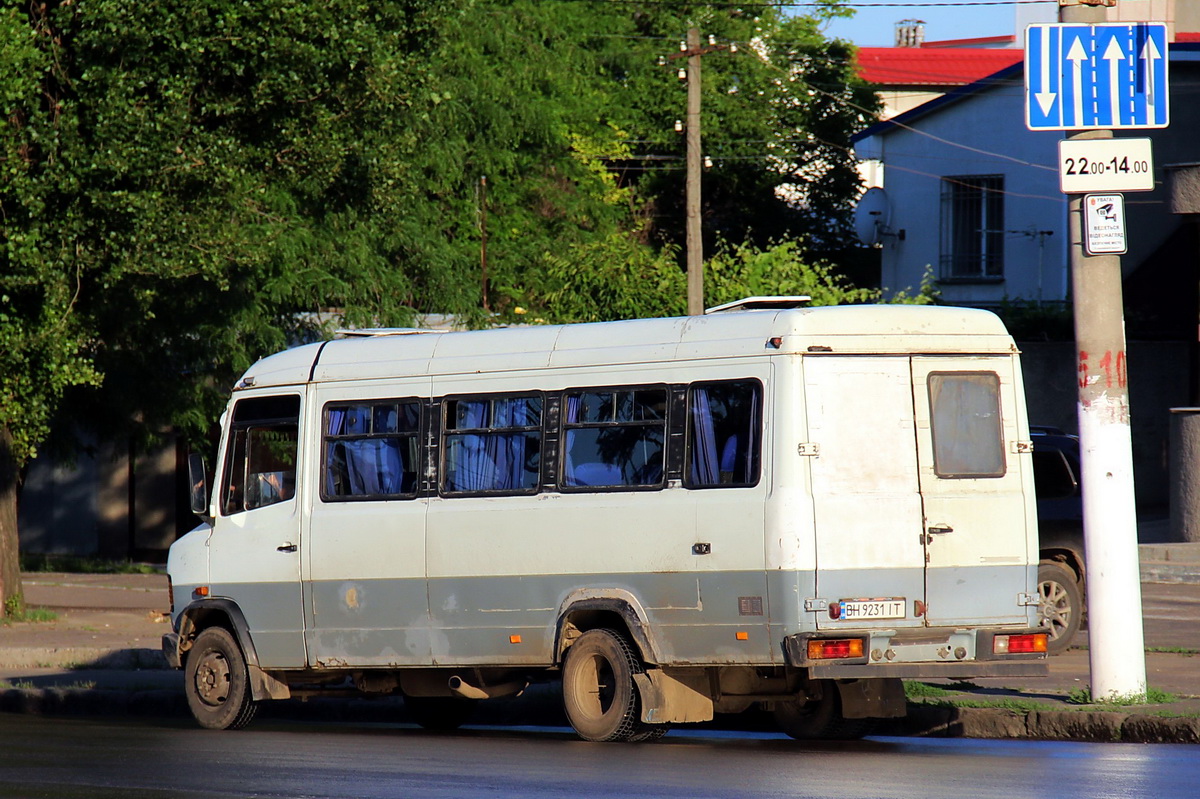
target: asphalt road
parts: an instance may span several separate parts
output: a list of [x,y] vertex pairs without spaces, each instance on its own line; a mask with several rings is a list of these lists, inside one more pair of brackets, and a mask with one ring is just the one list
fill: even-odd
[[802,744],[777,735],[739,733],[673,734],[651,745],[607,745],[582,743],[564,728],[469,729],[442,736],[399,725],[356,726],[274,722],[238,732],[206,732],[184,722],[140,721],[123,722],[0,715],[0,798],[36,799],[180,797],[406,797],[571,797],[802,798],[887,797],[891,799],[1045,799],[1140,799],[1191,799],[1200,781],[1200,760],[1194,746],[962,740],[872,739],[852,744]]

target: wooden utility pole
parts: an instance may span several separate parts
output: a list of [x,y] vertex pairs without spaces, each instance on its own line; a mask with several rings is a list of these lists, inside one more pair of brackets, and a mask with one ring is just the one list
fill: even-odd
[[487,250],[487,176],[481,176],[479,186],[480,218],[481,254],[481,302],[483,310],[490,312],[489,299]]
[[686,124],[686,250],[687,272],[687,314],[700,315],[704,313],[703,270],[703,251],[701,217],[701,131],[700,124],[701,102],[701,64],[700,31],[693,27],[687,31],[687,101]]

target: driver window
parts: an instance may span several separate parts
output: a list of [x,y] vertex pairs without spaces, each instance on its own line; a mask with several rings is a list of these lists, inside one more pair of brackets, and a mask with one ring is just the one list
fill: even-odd
[[228,515],[290,500],[295,496],[296,469],[298,438],[299,396],[292,395],[279,397],[259,397],[239,401],[234,407],[222,487],[223,513]]

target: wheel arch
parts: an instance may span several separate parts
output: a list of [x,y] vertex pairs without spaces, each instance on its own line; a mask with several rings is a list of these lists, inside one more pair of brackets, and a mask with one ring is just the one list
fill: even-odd
[[223,627],[233,636],[241,651],[247,667],[252,697],[255,701],[290,698],[290,690],[285,682],[278,676],[261,668],[248,624],[239,606],[231,600],[222,598],[195,600],[181,611],[178,623],[178,646],[180,663],[186,667],[186,656],[197,636],[206,629],[213,627]]
[[1040,563],[1053,563],[1061,565],[1073,572],[1082,591],[1086,585],[1086,568],[1082,542],[1077,543],[1063,538],[1048,537],[1041,542],[1039,553]]
[[625,633],[645,663],[656,664],[661,662],[661,651],[643,606],[631,592],[621,589],[585,589],[573,593],[560,604],[554,639],[554,663],[561,665],[565,653],[575,638],[591,629],[604,628],[614,629]]
[[179,645],[181,662],[197,636],[206,629],[215,626],[223,627],[233,635],[241,649],[247,665],[256,669],[260,667],[248,624],[239,606],[231,600],[220,598],[193,601],[180,612],[178,625]]

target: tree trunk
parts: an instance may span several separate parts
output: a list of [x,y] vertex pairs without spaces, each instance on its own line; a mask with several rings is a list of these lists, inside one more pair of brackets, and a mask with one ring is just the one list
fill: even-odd
[[11,599],[15,598],[19,603],[22,595],[19,555],[17,506],[19,467],[13,456],[10,432],[6,426],[0,426],[0,619],[7,614]]

